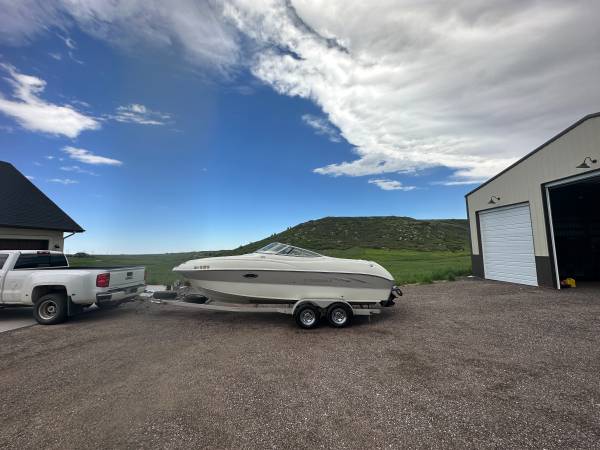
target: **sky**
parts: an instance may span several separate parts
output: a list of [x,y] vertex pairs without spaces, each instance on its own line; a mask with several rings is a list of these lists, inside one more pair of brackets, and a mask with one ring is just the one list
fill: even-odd
[[0,0],[0,159],[11,162],[87,231],[66,240],[66,250],[96,253],[153,253],[231,248],[263,238],[298,223],[327,216],[397,215],[419,218],[465,218],[465,194],[588,113],[600,111],[600,26],[600,2],[589,0],[558,1],[550,0],[463,1],[245,0],[201,1],[119,0]]

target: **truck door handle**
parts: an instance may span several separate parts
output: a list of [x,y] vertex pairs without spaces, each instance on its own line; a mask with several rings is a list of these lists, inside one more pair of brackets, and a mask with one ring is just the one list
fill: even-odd
[[242,276],[245,278],[257,278],[258,276],[257,274],[249,273],[246,274]]

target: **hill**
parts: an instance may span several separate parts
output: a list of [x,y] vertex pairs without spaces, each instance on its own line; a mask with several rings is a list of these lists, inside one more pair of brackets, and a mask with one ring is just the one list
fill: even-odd
[[229,254],[238,254],[249,253],[271,242],[280,242],[315,250],[323,250],[327,249],[342,250],[355,248],[391,249],[421,251],[466,251],[468,243],[468,221],[463,219],[427,220],[419,220],[408,217],[391,217],[328,217],[303,223],[259,241],[232,250]]

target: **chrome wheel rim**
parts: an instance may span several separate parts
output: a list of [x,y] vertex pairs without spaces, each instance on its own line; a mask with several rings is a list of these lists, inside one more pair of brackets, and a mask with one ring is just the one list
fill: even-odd
[[314,311],[310,309],[305,309],[307,310],[302,311],[300,315],[300,319],[303,325],[308,326],[312,326],[316,321],[316,315]]
[[342,325],[346,323],[348,316],[346,310],[343,308],[335,308],[331,313],[331,320],[337,325]]
[[58,306],[56,302],[52,300],[45,300],[39,307],[39,314],[41,318],[45,320],[49,320],[53,319],[56,315],[58,311]]

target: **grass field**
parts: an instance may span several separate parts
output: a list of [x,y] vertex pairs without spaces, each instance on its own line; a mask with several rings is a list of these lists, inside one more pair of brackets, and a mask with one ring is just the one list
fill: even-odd
[[[463,252],[425,252],[405,250],[395,250],[354,248],[346,250],[324,250],[320,252],[329,256],[372,260],[379,263],[391,272],[398,284],[421,283],[427,283],[437,280],[452,280],[458,276],[466,275],[471,273],[471,265],[469,253]],[[147,269],[147,284],[171,284],[179,278],[171,269],[182,262],[198,257],[198,253],[174,253],[172,254],[128,255],[98,255],[87,257],[73,257],[69,259],[71,266],[83,266],[144,265]]]

